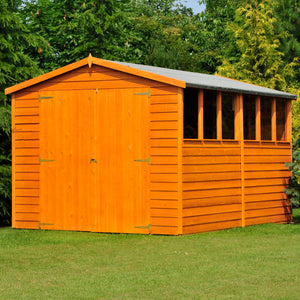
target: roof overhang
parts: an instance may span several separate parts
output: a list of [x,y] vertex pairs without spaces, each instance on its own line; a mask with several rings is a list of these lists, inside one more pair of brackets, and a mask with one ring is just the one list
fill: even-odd
[[11,94],[17,92],[21,90],[45,81],[66,73],[79,68],[88,65],[91,69],[92,65],[100,66],[115,70],[129,74],[152,80],[164,83],[181,88],[186,88],[186,82],[184,81],[168,77],[150,72],[123,65],[119,63],[92,57],[91,53],[88,57],[68,65],[55,70],[36,77],[5,89],[5,95]]
[[181,88],[191,87],[203,89],[208,89],[227,92],[232,92],[280,98],[294,100],[298,99],[296,95],[291,94],[240,81],[233,79],[217,75],[213,75],[191,72],[137,64],[105,60],[93,57],[92,57],[91,53],[88,57],[40,76],[34,78],[5,89],[5,94],[11,94],[53,78],[79,68],[87,65],[90,68],[95,65],[122,72],[169,85]]

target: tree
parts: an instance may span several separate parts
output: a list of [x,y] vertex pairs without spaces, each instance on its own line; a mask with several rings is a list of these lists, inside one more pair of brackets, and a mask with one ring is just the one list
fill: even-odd
[[4,94],[4,89],[10,86],[40,74],[40,70],[30,56],[25,53],[25,49],[32,48],[32,52],[38,55],[38,49],[45,46],[42,40],[31,34],[28,30],[22,23],[16,11],[20,1],[14,1],[0,0],[0,179],[0,226],[7,225],[10,223],[11,187],[11,141],[10,139],[11,127],[10,107],[9,100]]
[[[300,58],[300,21],[299,17],[300,13],[300,0],[277,0],[278,3],[275,7],[275,15],[278,20],[275,25],[275,30],[277,34],[284,32],[280,37],[280,44],[279,49],[284,55],[283,59],[287,63],[292,62],[296,57]],[[300,81],[300,67],[297,73],[297,81]]]
[[181,4],[176,4],[176,0],[163,1],[165,0],[135,0],[133,6],[132,15],[135,25],[134,29],[138,37],[133,47],[139,49],[141,54],[139,60],[141,63],[163,67],[193,71],[204,71],[202,63],[203,55],[205,50],[203,46],[205,39],[202,38],[204,30],[199,16],[194,16],[192,10]]
[[[274,12],[273,1],[269,0],[253,1],[245,1],[244,5],[237,9],[235,15],[234,22],[230,24],[230,28],[234,34],[240,55],[238,59],[225,58],[222,65],[218,69],[221,75],[237,79],[267,87],[297,94],[299,90],[299,83],[297,80],[297,73],[298,61],[294,57],[292,61],[284,60],[284,53],[279,50],[280,46],[280,38],[282,37],[275,33],[275,26],[277,23]],[[299,203],[300,191],[299,185],[300,181],[300,167],[300,153],[298,149],[300,143],[299,134],[294,128],[293,132],[296,142],[293,148],[293,163],[288,165],[293,172],[293,176],[291,180],[289,189],[286,190],[287,195],[290,196],[293,204]],[[299,112],[299,104],[293,103],[293,112]],[[293,123],[299,124],[297,114],[293,114]]]
[[[284,54],[283,59],[284,63],[287,64],[295,62],[295,60],[299,67],[300,50],[300,21],[299,17],[300,11],[300,4],[299,0],[277,0],[277,4],[275,7],[275,15],[278,21],[275,24],[275,31],[277,34],[281,33],[279,38],[280,40],[279,50]],[[298,134],[300,127],[300,105],[298,101],[294,101],[292,109],[293,109],[293,139],[295,142],[298,138]],[[299,92],[300,77],[300,67],[295,69],[294,85],[297,88],[293,91],[295,94]]]
[[215,73],[218,67],[222,64],[224,57],[230,57],[232,61],[239,58],[238,52],[233,32],[228,27],[229,23],[231,23],[234,18],[235,12],[238,7],[240,7],[243,0],[201,0],[199,4],[205,4],[206,8],[199,17],[199,21],[202,26],[201,30],[202,38],[201,43],[198,44],[203,52],[202,60],[202,68],[208,73]]
[[218,69],[221,75],[222,75],[260,85],[271,88],[287,91],[293,89],[293,81],[295,77],[296,60],[286,65],[283,60],[283,53],[279,51],[280,42],[278,36],[275,36],[274,29],[274,24],[276,21],[273,11],[273,1],[269,0],[256,1],[245,1],[244,5],[237,9],[234,20],[230,25],[230,28],[234,34],[240,55],[240,58],[236,61],[230,61],[230,58],[225,58],[222,65]]
[[131,30],[132,21],[128,16],[129,5],[130,0],[117,1],[109,0],[94,1],[90,0],[83,1],[79,0],[72,1],[68,0],[35,0],[37,1],[26,2],[20,13],[23,20],[31,31],[42,36],[48,43],[51,50],[44,52],[40,55],[39,66],[46,71],[52,70],[82,58],[87,57],[90,52],[94,56],[106,59],[117,60],[128,60],[130,61],[136,50],[128,46],[129,40],[135,37]]
[[292,176],[289,181],[289,185],[285,192],[289,198],[291,202],[294,207],[300,207],[300,128],[296,128],[298,129],[294,131],[295,138],[295,142],[293,144],[293,150],[292,161],[291,163],[287,163],[287,167],[288,165],[290,171],[292,171]]

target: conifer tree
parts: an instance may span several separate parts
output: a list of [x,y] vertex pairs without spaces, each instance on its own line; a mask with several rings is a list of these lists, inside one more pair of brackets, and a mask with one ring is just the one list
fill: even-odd
[[233,32],[228,27],[234,18],[236,9],[242,5],[243,0],[201,0],[199,4],[205,4],[206,8],[204,12],[202,12],[200,21],[203,25],[202,32],[205,42],[198,46],[204,49],[204,54],[202,58],[202,63],[206,71],[210,73],[215,73],[217,69],[222,63],[224,57],[228,57],[232,61],[236,61],[239,57]]
[[88,56],[90,52],[95,57],[114,60],[129,60],[135,49],[129,46],[128,40],[132,39],[133,33],[131,32],[132,20],[128,17],[128,13],[130,0],[117,1],[109,0],[94,1],[90,0],[76,0],[72,1],[68,0],[34,0],[26,3],[20,12],[23,20],[31,31],[43,37],[48,42],[50,49],[42,53],[38,62],[40,67],[47,71],[55,69]]
[[[278,24],[274,12],[274,3],[270,0],[257,0],[251,1],[247,0],[241,7],[236,10],[234,21],[230,26],[230,28],[234,34],[240,55],[233,60],[225,58],[222,65],[219,68],[219,73],[222,75],[267,87],[293,93],[299,95],[299,83],[297,80],[297,69],[299,65],[296,57],[290,61],[284,57],[284,53],[279,50],[281,45],[280,42],[286,33],[284,31],[281,36],[275,34],[275,28]],[[293,134],[295,142],[293,154],[293,163],[290,164],[290,168],[293,172],[293,177],[289,188],[286,192],[291,198],[293,204],[299,204],[300,193],[299,182],[300,184],[299,167],[299,153],[298,149],[300,141],[298,132],[299,121],[298,112],[300,111],[298,102],[293,102]]]
[[297,65],[296,60],[286,65],[283,59],[284,54],[279,51],[280,42],[278,36],[275,36],[274,27],[276,20],[273,9],[273,1],[269,0],[256,0],[252,1],[246,0],[242,6],[236,10],[234,21],[229,26],[234,34],[239,52],[238,59],[235,61],[230,60],[230,58],[225,58],[218,70],[221,75],[241,80],[271,88],[287,91],[292,91],[295,77],[295,69]]
[[[285,34],[281,35],[280,40],[280,45],[279,47],[280,51],[284,53],[284,60],[287,62],[292,62],[295,57],[300,57],[300,4],[300,0],[277,0],[277,4],[275,7],[275,13],[278,20],[275,25],[275,31],[278,33],[284,32]],[[298,75],[298,82],[300,79],[300,69],[297,75]]]
[[15,11],[19,1],[14,1],[0,0],[0,226],[10,224],[11,186],[11,141],[10,137],[11,129],[11,119],[9,99],[4,94],[4,89],[10,86],[40,74],[37,64],[25,53],[25,49],[31,48],[35,50],[37,55],[39,48],[44,46],[42,40],[31,34],[22,23]]

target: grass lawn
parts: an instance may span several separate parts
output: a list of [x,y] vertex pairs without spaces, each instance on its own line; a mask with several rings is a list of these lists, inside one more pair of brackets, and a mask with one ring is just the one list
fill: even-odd
[[294,211],[295,223],[286,225],[269,224],[193,235],[175,237],[169,236],[126,235],[34,230],[15,230],[8,228],[0,228],[0,299],[272,299],[300,299],[300,209]]

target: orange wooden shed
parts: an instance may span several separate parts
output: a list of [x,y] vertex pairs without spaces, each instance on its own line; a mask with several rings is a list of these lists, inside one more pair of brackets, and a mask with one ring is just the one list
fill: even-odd
[[290,174],[284,164],[291,161],[291,101],[297,96],[222,77],[127,63],[115,62],[90,57],[6,89],[6,94],[12,94],[12,227],[21,228],[126,233],[144,233],[178,235],[271,222],[290,222],[291,212],[284,191]]

